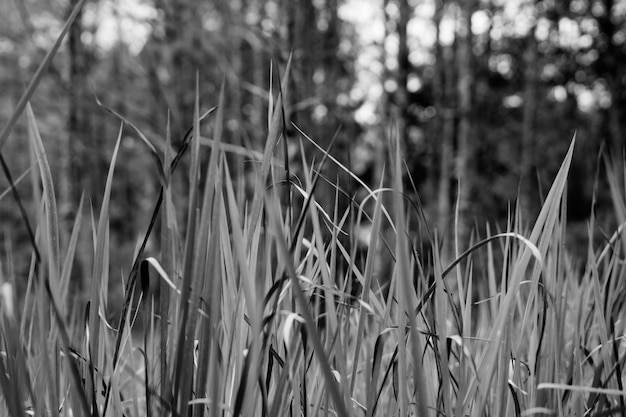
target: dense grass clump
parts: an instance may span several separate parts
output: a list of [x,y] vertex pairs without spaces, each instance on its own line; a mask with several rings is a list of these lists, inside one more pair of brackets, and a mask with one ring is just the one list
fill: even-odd
[[[432,235],[430,260],[418,256],[414,206],[407,203],[397,137],[393,139],[386,188],[369,189],[325,150],[321,161],[311,167],[303,154],[299,185],[273,186],[291,176],[275,155],[284,127],[282,96],[271,97],[266,146],[262,155],[222,142],[224,91],[215,108],[201,116],[197,98],[192,128],[175,149],[171,142],[160,152],[129,121],[123,120],[113,153],[101,204],[89,223],[79,211],[71,231],[60,231],[52,175],[33,111],[24,105],[38,180],[33,186],[41,203],[32,234],[32,262],[28,276],[3,276],[0,288],[0,382],[2,415],[103,416],[297,416],[322,415],[357,416],[610,415],[626,413],[624,382],[624,303],[626,291],[623,226],[626,222],[626,198],[616,164],[608,164],[608,177],[619,226],[603,243],[590,240],[583,268],[575,268],[566,246],[566,181],[574,150],[573,141],[533,227],[524,226],[517,213],[499,233],[489,233],[463,253],[441,254],[438,235]],[[154,156],[161,190],[124,282],[124,300],[117,322],[109,322],[109,215],[116,162],[125,126],[133,128]],[[320,169],[327,164],[348,174],[363,187],[365,198],[345,208],[324,206],[315,201]],[[77,305],[70,288],[81,228],[90,231],[93,258],[86,305]],[[231,172],[227,152],[256,160],[252,195],[242,199],[241,183]],[[184,199],[173,187],[173,177],[183,157],[188,158],[189,187]],[[354,231],[367,222],[369,230],[359,256]],[[148,242],[160,250],[152,256],[145,253]],[[595,219],[589,219],[589,237],[594,235]],[[201,126],[210,127],[210,137],[201,136]],[[28,281],[24,291],[16,291],[21,280]],[[147,290],[157,281],[158,293]],[[300,140],[315,142],[303,133]]]
[[[92,221],[93,261],[86,316],[77,319],[70,298],[70,280],[80,229],[85,226],[80,211],[68,239],[60,239],[52,175],[34,114],[27,106],[29,135],[40,177],[41,211],[37,219],[32,266],[24,295],[14,293],[19,277],[3,278],[0,374],[4,414],[141,416],[146,415],[459,415],[608,415],[624,412],[624,274],[622,225],[600,246],[591,241],[583,270],[575,269],[564,242],[566,229],[564,192],[574,146],[573,142],[532,229],[527,233],[516,216],[502,233],[490,234],[444,266],[435,235],[432,244],[431,275],[424,273],[424,260],[416,254],[417,239],[402,188],[402,162],[397,151],[390,163],[391,189],[367,190],[366,198],[341,212],[338,204],[330,211],[315,200],[321,166],[328,163],[346,171],[328,152],[317,166],[309,167],[303,156],[302,185],[291,184],[291,207],[278,187],[269,187],[284,170],[273,155],[281,136],[281,96],[275,101],[265,151],[256,167],[254,192],[250,199],[240,199],[225,151],[251,152],[222,144],[223,92],[218,107],[201,116],[197,102],[194,122],[176,155],[169,144],[163,155],[152,148],[162,188],[125,284],[123,306],[118,323],[107,323],[109,242],[108,219],[112,186],[123,126],[117,139],[98,217]],[[174,172],[186,150],[189,154],[189,191],[185,200],[176,197],[171,186]],[[609,164],[609,178],[618,218],[626,222],[625,197],[614,165]],[[366,220],[370,226],[362,260],[358,262],[350,233]],[[161,253],[151,258],[144,253],[148,240],[156,241]],[[200,123],[212,126],[210,139],[200,136]],[[157,295],[148,291],[150,277],[159,282]],[[386,252],[393,269],[380,269]],[[151,232],[158,223],[161,235]]]

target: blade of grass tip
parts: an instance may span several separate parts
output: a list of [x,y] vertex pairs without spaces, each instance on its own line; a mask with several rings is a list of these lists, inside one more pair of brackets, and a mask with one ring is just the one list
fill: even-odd
[[[379,238],[381,229],[382,209],[382,198],[378,198],[376,202],[373,221],[367,251],[364,275],[365,281],[361,298],[362,304],[359,305],[359,318],[356,336],[356,340],[353,357],[353,366],[351,379],[350,394],[352,396],[354,392],[357,371],[359,362],[358,362],[365,323],[365,317],[367,312],[363,305],[369,303],[369,297],[374,273],[373,269],[379,243]],[[383,179],[381,176],[380,187],[383,187]]]
[[[204,204],[208,209],[208,205],[213,203],[215,191],[220,189],[214,186],[212,179],[217,179],[219,169],[218,165],[220,154],[221,156],[220,147],[222,141],[224,112],[224,102],[225,78],[221,84],[218,102],[218,108],[215,120],[214,135],[214,143],[216,147],[210,154],[208,170],[207,169],[206,178],[210,180],[206,182],[212,185],[210,186],[205,186],[205,199]],[[199,153],[200,141],[200,133],[198,127],[198,137],[197,144]]]
[[96,94],[95,99],[97,104],[106,111],[112,114],[122,122],[126,124],[132,128],[138,135],[141,140],[146,146],[150,152],[155,162],[156,167],[159,179],[162,186],[165,184],[165,175],[163,169],[163,165],[160,158],[159,154],[153,144],[149,140],[141,131],[138,127],[126,118],[117,112],[103,104],[100,100]]
[[[249,231],[249,242],[255,228],[261,226],[259,221],[265,196],[265,185],[268,178],[273,153],[280,136],[282,130],[281,126],[282,118],[281,112],[277,110],[283,106],[283,99],[282,94],[279,94],[274,109],[266,140],[264,152],[260,170],[255,187],[250,215],[250,224],[257,226],[251,227]],[[287,63],[283,80],[283,85],[287,85],[291,64],[291,56]]]
[[[284,99],[280,108],[282,120],[283,158],[284,164],[284,180],[289,181],[290,177],[289,158],[286,127],[287,127],[285,112]],[[293,217],[292,193],[290,187],[287,187],[286,192],[281,195],[286,199],[283,203],[288,208],[287,219],[287,223],[290,225]],[[281,97],[286,97],[288,87],[287,78],[285,78],[283,83],[279,83],[278,87]],[[277,70],[280,80],[280,69],[277,65]],[[291,61],[291,53],[290,55],[289,61]]]
[[[99,369],[104,369],[104,364],[99,362],[99,350],[101,345],[100,336],[100,327],[101,323],[100,318],[100,295],[101,291],[106,291],[106,288],[102,288],[102,276],[105,272],[105,251],[108,251],[108,232],[110,199],[114,172],[120,145],[122,138],[124,124],[122,121],[109,166],[96,233],[96,244],[93,265],[92,284],[90,296],[90,301],[91,305],[90,310],[89,324],[90,338],[90,359],[96,361],[96,367]],[[122,337],[123,329],[119,329],[118,338]],[[113,368],[117,365],[114,361]],[[105,410],[107,401],[105,398]]]
[[[497,353],[499,349],[499,342],[505,333],[504,328],[508,320],[510,309],[514,306],[521,281],[526,278],[525,272],[529,264],[532,253],[528,246],[522,252],[520,257],[516,262],[511,273],[511,281],[508,290],[502,300],[498,314],[490,332],[489,338],[492,342],[484,351],[478,363],[478,367],[481,371],[480,378],[473,380],[468,390],[468,394],[465,399],[466,405],[471,398],[479,382],[483,386],[491,380],[497,361]],[[564,192],[568,174],[571,164],[576,137],[574,135],[569,148],[532,230],[529,241],[533,243],[539,250],[540,254],[546,253],[547,246],[552,238],[552,231],[560,212],[559,207]],[[488,399],[488,390],[480,390],[477,402],[478,408],[476,409],[478,413],[483,413]]]
[[3,147],[21,115],[24,110],[52,60],[61,45],[64,38],[83,6],[86,0],[80,0],[73,9],[51,49],[47,53],[20,99],[12,116],[0,135],[0,150]]
[[[406,329],[406,321],[408,317],[409,331],[409,336],[411,344],[413,383],[417,396],[416,403],[417,415],[428,416],[428,404],[426,396],[426,390],[421,359],[421,345],[417,331],[417,323],[414,314],[416,304],[414,292],[412,285],[412,272],[410,266],[410,258],[406,232],[406,223],[403,200],[402,167],[402,159],[400,155],[400,136],[396,133],[395,138],[394,173],[393,177],[394,185],[393,201],[396,230],[396,264],[394,273],[397,274],[396,295],[399,303],[398,312],[398,323],[399,329]],[[404,335],[405,330],[401,330],[398,337],[399,343],[399,360],[398,379],[403,388],[400,393],[399,403],[401,415],[407,415],[408,400],[407,395],[408,383],[406,371],[408,370],[407,352]]]
[[[56,204],[50,169],[46,158],[42,140],[39,134],[32,108],[27,104],[28,137],[32,148],[36,155],[43,189],[43,216],[45,224],[43,225],[44,235],[44,248],[46,248],[48,273],[40,275],[41,279],[45,281],[47,287],[51,281],[53,284],[50,288],[58,289],[58,250],[58,234]],[[59,385],[53,369],[58,353],[56,349],[50,350],[47,344],[48,340],[55,340],[54,334],[56,330],[54,325],[50,322],[49,311],[49,304],[52,300],[46,300],[45,288],[40,286],[38,311],[41,340],[41,362],[42,368],[48,380],[48,390],[49,402],[48,406],[52,411],[53,416],[58,413],[57,399],[59,395]],[[51,298],[55,300],[56,296]]]
[[[223,176],[220,164],[222,154],[217,146],[211,153],[205,183],[199,230],[199,236],[194,257],[194,276],[199,277],[207,276],[212,277],[210,282],[197,282],[198,294],[202,293],[202,298],[213,308],[220,303],[221,289],[219,283],[221,282],[220,265],[219,259],[221,258],[219,224],[221,220],[221,192]],[[213,339],[213,329],[218,327],[218,317],[212,313],[208,319],[202,320],[200,324],[201,332],[206,338],[200,338],[201,343],[198,348],[198,370],[195,391],[198,395],[206,391],[208,365],[211,345],[202,341]],[[214,134],[215,142],[219,145],[222,139],[225,79],[223,80],[220,90],[217,116],[215,122]],[[194,314],[191,319],[189,328],[195,331],[198,316]],[[194,301],[191,305],[192,311],[196,311],[199,306],[194,296]],[[202,408],[197,407],[194,414],[198,416],[203,415]],[[219,314],[219,310],[215,313]]]
[[45,206],[45,212],[47,239],[46,245],[48,254],[48,267],[49,275],[48,279],[52,280],[52,288],[58,288],[59,271],[60,265],[59,244],[58,215],[52,175],[41,136],[40,135],[32,108],[29,103],[27,105],[27,113],[29,136],[38,163],[43,190],[43,198]]
[[329,361],[324,351],[316,326],[314,319],[308,307],[306,298],[301,287],[293,264],[290,260],[291,256],[288,250],[281,226],[281,221],[277,218],[276,211],[267,206],[267,215],[270,221],[270,225],[275,234],[275,239],[279,255],[285,260],[286,272],[291,283],[297,303],[301,306],[301,314],[305,321],[306,328],[310,339],[313,345],[315,354],[317,355],[322,374],[331,397],[335,404],[337,416],[342,417],[349,416],[349,410],[344,402],[340,389],[331,369]]
[[67,298],[72,269],[74,262],[75,254],[78,242],[79,234],[82,222],[84,197],[84,192],[80,199],[70,237],[67,250],[61,271],[59,295],[59,301],[62,305],[66,305]]

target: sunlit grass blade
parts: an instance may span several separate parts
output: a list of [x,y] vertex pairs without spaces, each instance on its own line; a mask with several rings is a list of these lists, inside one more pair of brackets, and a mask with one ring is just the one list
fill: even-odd
[[46,245],[48,257],[48,266],[49,278],[52,284],[52,288],[57,288],[60,270],[58,215],[53,180],[52,175],[41,136],[40,136],[34,114],[30,105],[27,105],[27,110],[29,133],[30,140],[38,162],[41,182],[43,189],[43,199],[45,206],[44,210],[46,221]]
[[[373,280],[373,270],[379,243],[379,239],[381,232],[382,206],[382,198],[376,199],[372,226],[369,239],[364,274],[363,292],[361,298],[362,303],[368,304],[371,287]],[[350,380],[350,395],[353,395],[356,381],[356,375],[359,362],[359,358],[365,323],[366,315],[366,310],[361,303],[360,308],[359,319],[356,336],[356,340],[353,357],[354,360],[351,379]],[[382,187],[382,178],[381,180],[381,189]]]
[[[199,233],[194,262],[194,275],[199,277],[208,276],[209,280],[203,279],[198,286],[198,291],[201,295],[197,305],[191,304],[192,308],[209,310],[209,317],[192,318],[190,326],[193,330],[198,327],[197,365],[198,369],[195,384],[195,392],[197,396],[205,397],[209,373],[209,363],[217,348],[213,342],[216,336],[214,331],[219,327],[220,317],[220,295],[222,291],[221,261],[222,257],[221,248],[220,224],[223,220],[221,193],[223,172],[221,168],[222,153],[217,146],[211,153],[206,177],[199,229]],[[214,139],[218,146],[222,139],[224,98],[224,82],[220,92],[214,128]],[[194,414],[199,417],[204,415],[204,411],[201,407],[197,407]],[[200,306],[200,300],[204,300],[204,305]]]
[[[482,413],[486,406],[493,375],[496,368],[500,343],[509,335],[506,329],[506,325],[511,319],[511,314],[521,282],[527,275],[527,270],[532,253],[530,249],[523,249],[519,258],[514,265],[507,291],[504,295],[499,311],[490,331],[489,338],[491,342],[484,350],[478,362],[478,369],[480,369],[480,377],[471,381],[466,398],[464,400],[465,404],[473,398],[474,392],[478,389],[477,398],[478,413]],[[560,207],[573,154],[575,139],[573,139],[559,171],[547,196],[543,207],[536,221],[529,240],[537,247],[542,255],[546,253],[558,217],[560,213]],[[532,276],[534,280],[538,279],[540,268],[538,263]]]
[[[109,290],[106,284],[108,281],[108,268],[105,264],[106,257],[109,250],[109,234],[108,230],[111,192],[114,173],[124,125],[121,124],[115,146],[112,154],[104,190],[98,223],[95,238],[96,240],[91,283],[90,300],[89,335],[90,335],[89,346],[89,356],[92,366],[100,370],[104,370],[104,364],[100,350],[102,345],[100,338],[101,320],[101,309],[107,308],[100,303],[106,299],[104,293]],[[95,395],[101,390],[97,387],[92,387],[89,393]],[[122,337],[123,329],[119,329],[118,338]],[[113,362],[113,369],[117,365]],[[91,402],[96,403],[95,398]],[[108,400],[108,393],[105,402]]]
[[[43,145],[32,109],[28,104],[27,111],[29,137],[31,145],[34,150],[39,168],[41,182],[43,190],[43,230],[44,242],[43,247],[47,256],[43,261],[47,267],[47,274],[40,272],[40,278],[38,294],[38,302],[39,334],[41,346],[41,361],[48,384],[49,407],[53,408],[53,416],[58,414],[59,383],[52,370],[52,365],[58,361],[58,351],[48,351],[46,344],[48,338],[55,340],[56,326],[52,326],[49,309],[51,303],[56,305],[57,298],[56,293],[59,283],[59,267],[58,216],[52,176]],[[50,294],[45,294],[48,289]]]
[[[421,342],[419,338],[416,319],[413,313],[416,309],[415,291],[412,281],[413,272],[410,266],[409,242],[406,233],[408,227],[405,216],[405,208],[403,199],[402,168],[403,164],[400,152],[400,139],[398,135],[393,139],[394,151],[392,155],[394,194],[393,192],[394,223],[396,230],[396,241],[395,246],[396,264],[393,272],[397,276],[396,291],[396,298],[398,302],[397,317],[398,333],[397,337],[399,355],[398,369],[399,397],[399,415],[405,415],[409,412],[408,391],[408,371],[412,374],[412,382],[417,397],[413,404],[418,415],[428,416],[429,400],[426,393],[426,383],[422,361],[422,353]],[[408,327],[409,350],[405,343],[405,335]],[[412,367],[409,366],[408,352],[412,356],[411,361]]]
[[82,195],[77,209],[74,222],[61,271],[59,290],[59,302],[63,305],[65,305],[68,298],[68,294],[73,266],[75,260],[75,256],[79,238],[79,234],[82,222],[84,197]]
[[[281,136],[283,119],[282,111],[281,109],[284,104],[284,98],[281,93],[278,97],[275,104],[272,107],[271,120],[269,123],[269,129],[265,145],[263,157],[255,186],[253,199],[251,204],[250,219],[252,225],[260,225],[259,219],[261,215],[265,196],[265,189],[271,166],[272,156],[279,140]],[[286,67],[282,82],[281,92],[283,91],[288,82],[291,64],[291,56]],[[254,231],[253,227],[248,231],[251,235]]]
[[[163,159],[163,168],[166,181],[163,187],[162,193],[165,204],[161,217],[161,259],[164,272],[167,276],[174,278],[176,261],[176,243],[178,239],[176,213],[173,201],[172,184],[172,170],[171,165],[173,158],[171,147],[171,126],[169,111],[168,113],[166,132],[166,146]],[[160,396],[165,401],[171,401],[170,360],[171,344],[171,329],[176,328],[177,320],[170,312],[174,308],[170,302],[172,289],[163,280],[159,280],[160,294],[159,298],[160,338],[159,342]],[[171,317],[171,321],[166,319]],[[170,402],[169,407],[173,407]]]
[[181,299],[183,300],[175,350],[175,361],[173,379],[172,379],[176,410],[181,415],[187,413],[188,403],[191,399],[192,381],[188,378],[183,378],[183,374],[191,374],[193,364],[193,351],[194,329],[190,324],[190,315],[195,315],[194,307],[197,305],[198,291],[202,291],[197,286],[201,277],[196,276],[197,258],[202,253],[201,248],[196,247],[198,243],[204,244],[197,236],[199,224],[198,213],[200,209],[199,197],[200,179],[200,152],[199,81],[199,74],[196,74],[196,87],[191,144],[189,175],[189,190],[186,238],[184,243]]

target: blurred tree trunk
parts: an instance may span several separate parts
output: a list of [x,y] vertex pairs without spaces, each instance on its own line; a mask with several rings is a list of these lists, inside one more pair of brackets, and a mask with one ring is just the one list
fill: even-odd
[[622,48],[616,44],[615,36],[618,31],[613,14],[615,6],[614,0],[602,0],[604,13],[597,17],[598,24],[603,41],[599,47],[599,58],[595,64],[598,70],[599,75],[605,79],[607,83],[607,87],[611,95],[611,104],[608,110],[608,125],[610,136],[609,145],[609,149],[620,153],[624,142],[622,134],[621,105],[625,100],[622,76],[624,72],[620,66],[623,65],[623,60],[626,58]]
[[399,43],[398,48],[398,68],[396,76],[397,87],[396,96],[396,113],[395,115],[399,137],[398,145],[401,146],[401,155],[407,155],[409,121],[408,120],[408,96],[407,83],[409,74],[411,70],[409,59],[409,51],[407,33],[407,27],[412,14],[412,9],[409,4],[408,0],[398,0],[399,14],[399,20],[397,23],[397,30]]
[[[323,76],[315,79],[316,88],[321,101],[316,121],[321,137],[332,138],[340,127],[341,129],[332,151],[334,156],[342,163],[347,166],[351,163],[350,156],[352,141],[356,134],[351,123],[353,119],[352,115],[347,117],[338,102],[341,95],[346,94],[345,85],[345,69],[342,61],[338,54],[341,41],[341,23],[338,13],[340,0],[326,0],[325,7],[321,12],[323,20],[320,31],[322,55],[320,71]],[[337,178],[341,188],[349,192],[353,191],[352,184],[352,179],[342,170],[333,169],[332,174],[333,179]],[[343,212],[351,203],[348,198],[344,198],[340,196],[339,211]],[[328,168],[332,168],[333,164],[329,164]]]
[[[385,0],[383,4],[385,19],[385,36],[381,46],[381,61],[383,65],[383,72],[384,104],[383,113],[384,117],[390,124],[384,132],[377,151],[378,165],[378,172],[382,174],[382,167],[393,161],[395,146],[400,146],[400,153],[404,158],[407,154],[408,102],[407,82],[410,71],[409,53],[407,33],[407,28],[412,12],[407,0]],[[385,46],[386,41],[393,34],[397,35],[398,43],[398,49],[397,56],[390,55]],[[391,194],[385,193],[383,197],[386,204],[390,205],[393,199]],[[391,3],[398,7],[397,17],[390,15]],[[391,68],[386,64],[390,58],[398,63],[395,69]],[[391,176],[387,175],[384,182],[387,186],[391,186]],[[388,168],[387,174],[393,169]],[[395,89],[390,89],[391,85]]]
[[[383,98],[380,105],[382,116],[382,120],[386,121],[390,119],[392,112],[391,96],[386,88],[385,81],[393,77],[386,63],[390,55],[385,47],[386,40],[390,35],[390,17],[387,12],[390,0],[384,0],[382,5],[385,18],[385,27],[384,37],[380,47],[380,61],[382,64],[382,75]],[[379,132],[379,139],[374,143],[375,172],[372,179],[372,184],[377,186],[381,183],[381,179],[383,175],[388,162],[388,147],[389,139],[388,128],[381,123],[377,128]],[[385,206],[391,207],[392,197],[387,193],[383,193],[382,196]],[[390,181],[385,180],[385,186],[390,185]]]
[[[86,48],[81,39],[83,31],[82,16],[82,11],[80,11],[69,31],[68,40],[69,80],[69,95],[67,128],[68,132],[67,141],[64,145],[65,151],[61,153],[62,157],[60,164],[59,198],[61,203],[61,216],[71,224],[81,194],[84,190],[87,196],[91,197],[90,182],[86,170],[90,165],[89,161],[90,155],[87,141],[91,141],[91,130],[88,110],[87,89],[87,79],[88,69]],[[76,5],[79,0],[72,0],[68,9],[68,14]]]
[[438,202],[437,228],[439,235],[443,239],[443,255],[449,255],[450,240],[444,238],[451,229],[451,218],[450,191],[455,125],[456,113],[454,105],[456,94],[454,81],[455,77],[455,45],[442,45],[440,37],[440,24],[444,9],[444,1],[436,1],[435,24],[437,30],[436,55],[436,65],[435,106],[437,113],[441,140],[440,159],[440,172],[437,198]]
[[465,247],[469,236],[471,223],[470,212],[471,205],[470,198],[475,180],[475,171],[473,165],[474,146],[472,142],[473,131],[472,112],[474,73],[474,67],[472,47],[471,17],[475,9],[476,4],[475,0],[467,0],[462,3],[460,25],[458,34],[459,38],[457,45],[457,68],[458,76],[457,83],[459,124],[457,138],[458,142],[456,160],[456,175],[460,185],[458,196],[459,220],[458,236],[461,247]]
[[532,25],[527,36],[525,49],[523,57],[524,65],[524,96],[522,130],[522,146],[520,164],[521,190],[519,198],[522,211],[522,218],[528,220],[530,216],[534,215],[531,210],[532,205],[533,159],[537,104],[538,74],[538,44],[535,36],[536,20]]
[[[253,47],[252,55],[254,64],[251,69],[251,81],[254,89],[259,89],[256,91],[263,91],[268,88],[267,84],[268,74],[270,66],[270,59],[264,53],[262,45],[258,44]],[[250,102],[250,109],[249,116],[253,131],[256,132],[263,127],[267,125],[265,118],[267,114],[266,110],[267,106],[267,98],[259,93],[253,93]],[[252,13],[258,13],[259,19],[257,30],[260,29],[261,22],[263,18],[263,7],[255,0],[253,0],[248,7],[253,8]]]
[[173,139],[181,138],[187,128],[191,123],[193,115],[194,100],[196,92],[196,75],[200,68],[200,62],[196,59],[202,50],[200,40],[202,33],[200,6],[191,0],[159,0],[155,3],[159,9],[163,11],[164,33],[164,46],[165,50],[163,56],[169,79],[165,87],[166,91],[173,91],[173,96],[170,100],[170,109],[172,113],[172,123]]
[[293,51],[292,71],[290,75],[290,83],[287,95],[288,111],[290,112],[288,120],[292,121],[313,138],[317,136],[310,116],[311,110],[313,87],[314,58],[317,52],[314,48],[319,47],[316,37],[317,32],[316,23],[317,19],[315,7],[310,0],[288,0],[286,5],[287,19],[287,51]]
[[228,61],[227,66],[229,66],[225,75],[227,84],[225,90],[229,92],[228,109],[225,113],[226,117],[226,123],[225,128],[236,140],[239,144],[243,127],[243,98],[242,85],[245,79],[244,62],[250,62],[247,45],[243,38],[243,34],[245,23],[245,12],[246,2],[232,1],[221,6],[217,2],[215,7],[226,17],[227,23],[224,34],[227,40],[228,45],[232,52],[226,58]]
[[[321,43],[322,55],[321,66],[323,78],[316,80],[317,89],[322,99],[322,104],[326,111],[328,122],[321,124],[324,136],[332,136],[337,126],[341,124],[341,118],[337,111],[337,99],[342,90],[339,84],[341,82],[342,72],[341,63],[337,55],[341,39],[340,30],[340,23],[338,15],[338,0],[327,0],[324,9],[324,18],[327,26],[321,31]],[[337,155],[341,161],[347,160],[342,151],[342,155]],[[336,144],[342,149],[347,145],[344,143]]]
[[[93,100],[88,86],[89,62],[90,58],[86,47],[82,40],[83,27],[81,10],[71,27],[68,36],[68,58],[69,62],[68,93],[67,137],[62,144],[59,180],[59,202],[61,222],[61,228],[63,232],[71,230],[81,196],[84,193],[86,199],[94,204],[99,205],[98,190],[92,189],[92,181],[97,172],[94,168],[99,154],[93,147],[95,140],[95,134],[90,116]],[[87,261],[91,256],[85,245],[79,245],[79,254],[76,258],[77,266],[75,270],[75,283],[72,287],[80,295],[84,293],[83,289],[89,287],[90,265]],[[72,0],[68,8],[69,15],[79,0]]]

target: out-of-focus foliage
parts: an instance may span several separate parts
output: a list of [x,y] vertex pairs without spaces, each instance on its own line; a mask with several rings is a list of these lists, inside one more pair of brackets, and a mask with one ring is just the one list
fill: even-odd
[[[60,215],[70,222],[82,193],[97,206],[119,121],[97,105],[96,99],[129,119],[163,151],[169,116],[174,149],[191,123],[196,81],[205,107],[215,102],[222,79],[227,83],[224,141],[261,150],[267,134],[266,120],[270,87],[275,95],[289,55],[293,56],[292,75],[286,87],[285,130],[293,172],[297,174],[301,160],[298,127],[324,148],[339,130],[332,154],[376,185],[386,160],[388,138],[399,128],[408,169],[433,223],[449,233],[459,176],[469,193],[461,195],[463,210],[478,223],[505,218],[507,203],[521,196],[524,210],[534,215],[574,131],[579,137],[568,192],[570,220],[585,220],[590,210],[599,148],[619,152],[623,145],[626,63],[626,2],[619,0],[478,0],[467,2],[448,0],[297,0],[251,0],[200,2],[189,0],[93,0],[86,4],[79,22],[42,81],[33,102],[55,176],[59,176]],[[33,1],[0,3],[0,124],[5,121],[75,1]],[[113,198],[126,204],[111,208],[112,239],[136,236],[145,226],[145,215],[153,201],[157,178],[151,157],[132,130],[126,129],[119,158],[119,180],[114,185]],[[16,177],[31,165],[23,127],[18,128],[2,151]],[[2,232],[19,248],[23,233],[12,208],[2,204]],[[338,180],[348,195],[359,190],[338,172],[324,172],[331,184]],[[243,176],[255,162],[243,158],[235,166]],[[30,191],[23,186],[19,191],[28,197]]]

